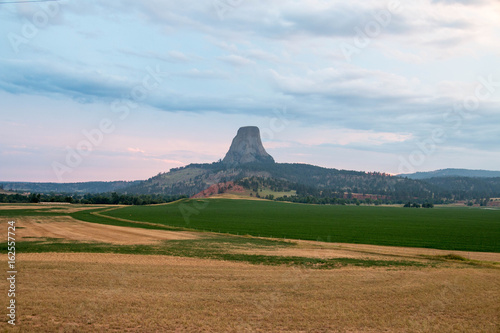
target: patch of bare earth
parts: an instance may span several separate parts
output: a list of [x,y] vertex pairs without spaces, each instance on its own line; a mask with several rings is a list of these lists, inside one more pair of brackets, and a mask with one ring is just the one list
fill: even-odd
[[[67,213],[67,214],[85,210],[110,207],[110,205],[76,205],[68,204],[46,203],[41,203],[37,204],[17,204],[0,204],[0,210],[32,210],[43,209],[44,212],[48,212]],[[121,206],[113,205],[112,208],[123,207]]]
[[[90,242],[88,241],[118,244],[149,244],[165,240],[174,240],[195,239],[199,237],[197,233],[180,231],[157,230],[116,226],[92,223],[80,221],[67,216],[39,217],[22,217],[16,218],[16,227],[23,227],[17,229],[16,239],[19,241],[23,240],[27,241],[39,238],[60,238],[66,240]],[[6,234],[2,233],[3,242],[6,240]]]
[[[475,268],[434,268],[391,270],[376,268],[346,268],[334,270],[317,270],[293,268],[284,266],[264,266],[220,261],[160,256],[105,254],[62,253],[27,254],[19,253],[18,258],[17,305],[18,321],[16,327],[9,327],[9,331],[18,332],[212,332],[464,332],[498,332],[500,308],[500,275],[497,269]],[[0,279],[1,294],[6,295],[8,286],[6,279]],[[9,325],[3,320],[0,327],[6,330]],[[2,262],[7,260],[6,255],[0,255]]]
[[0,204],[0,209],[3,210],[19,210],[34,209],[49,208],[49,207],[38,205],[33,204],[31,205],[16,205],[4,204]]
[[264,199],[255,197],[244,194],[234,193],[225,193],[221,194],[216,194],[212,196],[203,199],[225,199],[244,200],[259,200],[261,201],[266,199]]
[[442,256],[452,254],[460,256],[467,259],[500,263],[500,253],[476,252],[441,250],[425,248],[418,248],[372,245],[358,244],[336,243],[296,240],[289,240],[299,245],[297,247],[281,248],[257,249],[239,250],[234,252],[261,255],[294,256],[322,258],[362,258],[378,260],[395,260],[405,259],[418,260],[424,256]]

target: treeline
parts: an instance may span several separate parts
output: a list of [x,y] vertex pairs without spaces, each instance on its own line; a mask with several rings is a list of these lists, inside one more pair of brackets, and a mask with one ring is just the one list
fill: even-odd
[[143,194],[139,195],[131,194],[120,194],[113,192],[114,193],[92,194],[87,194],[73,203],[88,204],[101,204],[124,205],[145,205],[165,203],[171,202],[188,197],[185,195],[175,195],[153,194]]
[[414,203],[408,202],[402,207],[407,208],[433,208],[434,206],[434,204],[432,203],[425,203],[421,205],[417,203]]
[[101,204],[124,205],[144,205],[165,203],[174,201],[188,197],[184,195],[176,195],[174,196],[158,194],[144,195],[120,194],[113,192],[111,193],[89,194],[82,195],[80,194],[75,194],[71,195],[67,194],[47,194],[33,193],[29,195],[13,194],[0,194],[0,203],[32,203],[49,202],[60,203],[83,204]]
[[[409,193],[405,192],[401,195],[390,192],[382,195],[378,194],[373,198],[359,198],[360,194],[362,195],[367,193],[359,193],[348,191],[325,188],[319,188],[278,179],[252,176],[241,179],[235,182],[239,185],[254,192],[256,197],[263,198],[270,200],[310,204],[349,205],[359,205],[363,204],[368,205],[397,204],[405,204],[410,200],[421,207],[432,208],[428,205],[439,204],[446,204],[453,203],[455,200],[444,198],[433,198],[427,193],[418,198],[416,198]],[[272,194],[262,195],[261,193],[263,189],[269,189],[276,192],[291,191],[295,191],[294,195],[285,195],[278,197]]]
[[[427,202],[442,204],[453,203],[457,201],[472,201],[476,204],[486,205],[490,198],[500,197],[500,178],[478,178],[452,177],[434,178],[423,181],[417,181],[395,177],[389,177],[383,174],[377,174],[371,179],[363,179],[358,182],[351,178],[352,186],[334,186],[330,187],[320,186],[313,186],[281,179],[264,177],[246,177],[235,182],[238,184],[254,192],[261,189],[269,189],[277,192],[295,190],[296,196],[279,198],[284,201],[321,203],[332,204],[357,204],[358,202],[370,204],[402,204],[413,201],[421,205]],[[359,199],[368,195],[376,197],[375,199],[367,198]],[[358,175],[345,175],[340,177],[358,177]]]
[[[243,170],[269,173],[271,178],[278,181],[285,180],[281,185],[285,188],[296,190],[298,196],[311,196],[319,198],[325,197],[329,198],[333,197],[342,198],[337,193],[347,193],[370,194],[380,196],[385,196],[396,202],[401,203],[418,199],[420,203],[441,200],[451,202],[466,200],[483,200],[487,198],[500,197],[500,177],[488,178],[460,177],[456,176],[438,177],[421,180],[409,179],[376,172],[363,172],[322,168],[315,166],[303,164],[277,164],[263,165],[251,164],[240,166]],[[273,189],[272,185],[268,187]],[[255,187],[255,183],[251,185]]]
[[[255,189],[255,182],[262,184],[262,186],[275,190],[281,186],[285,190],[296,190],[298,197],[335,198],[340,199],[344,198],[344,193],[351,193],[376,195],[380,197],[389,197],[393,200],[400,202],[411,200],[416,197],[423,200],[429,200],[435,197],[434,193],[439,190],[436,186],[419,181],[395,177],[382,173],[370,173],[321,168],[316,166],[295,164],[278,164],[271,166],[267,166],[267,170],[272,176],[263,179],[260,177],[250,177],[252,182],[250,189]],[[267,184],[274,181],[275,185]],[[253,178],[260,178],[258,181]],[[245,166],[246,169],[251,166]]]
[[[287,196],[286,195],[281,197],[276,198],[266,197],[264,198],[277,201],[281,201],[299,203],[309,204],[332,205],[349,205],[353,204],[358,205],[366,203],[362,200],[355,199],[333,198],[326,198],[328,197],[320,198],[312,196],[301,196],[297,195]],[[380,201],[372,201],[371,203],[378,205],[383,203]]]
[[301,185],[284,180],[273,178],[267,178],[257,177],[248,177],[240,179],[235,181],[235,184],[239,185],[247,189],[249,189],[257,193],[259,189],[266,188],[276,192],[281,192],[286,191],[297,190]]
[[[405,201],[400,200],[378,199],[374,200],[369,198],[364,199],[350,198],[330,198],[326,197],[320,198],[312,196],[297,196],[299,195],[286,196],[275,198],[271,195],[263,197],[266,199],[278,201],[282,201],[308,204],[331,205],[381,205],[385,204],[390,205],[399,204],[403,205],[404,203],[407,208]],[[420,201],[410,204],[410,207],[416,207],[433,208],[435,204],[448,204],[452,202],[444,200],[437,200],[431,203],[424,201]]]
[[[0,203],[23,203],[38,202],[40,201],[36,201],[37,199],[36,193],[34,197],[20,194],[0,194]],[[30,201],[32,200],[36,200],[34,201]]]
[[438,177],[422,180],[424,182],[431,184],[439,189],[438,193],[441,197],[450,198],[457,200],[475,200],[475,201],[487,198],[491,198],[500,197],[500,177],[492,178],[480,178],[466,177],[450,176],[448,177]]
[[112,181],[108,182],[102,181],[96,181],[94,182],[64,183],[41,183],[19,182],[2,182],[0,185],[0,189],[2,189],[20,192],[26,192],[47,194],[56,193],[93,193],[93,194],[113,192],[118,191],[142,182],[143,181]]

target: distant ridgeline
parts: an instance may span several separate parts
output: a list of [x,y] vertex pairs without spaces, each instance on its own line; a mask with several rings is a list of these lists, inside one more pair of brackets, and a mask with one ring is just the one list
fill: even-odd
[[143,181],[114,181],[106,182],[102,181],[69,183],[52,183],[48,182],[44,183],[32,182],[0,182],[0,186],[2,189],[20,192],[57,193],[100,193],[118,191]]
[[453,169],[451,168],[447,169],[425,172],[418,172],[410,174],[401,174],[397,176],[404,177],[415,179],[427,179],[439,177],[460,177],[483,178],[491,178],[500,177],[500,171],[477,170],[459,169]]
[[317,203],[326,198],[347,199],[353,202],[357,199],[368,201],[393,202],[407,202],[408,200],[440,202],[448,200],[475,200],[477,204],[481,200],[500,197],[500,178],[433,178],[428,181],[415,180],[381,173],[369,173],[325,168],[306,164],[276,163],[263,147],[258,127],[249,126],[240,128],[223,160],[209,164],[192,164],[180,168],[176,168],[124,189],[128,193],[162,193],[172,195],[184,194],[192,196],[218,183],[234,182],[246,188],[258,197],[261,190],[268,190],[272,192],[293,191],[300,202],[315,202],[310,197],[317,198]]
[[[290,192],[285,199],[291,201],[319,203],[355,203],[359,202],[392,203],[406,203],[410,201],[438,203],[456,201],[470,201],[477,204],[486,204],[492,198],[500,198],[500,174],[488,171],[467,173],[474,170],[460,170],[462,174],[445,170],[433,173],[431,177],[425,177],[421,174],[397,176],[380,173],[372,173],[325,168],[306,164],[278,163],[267,153],[262,144],[259,129],[253,126],[239,128],[225,157],[218,162],[202,164],[192,164],[161,173],[145,181],[125,182],[97,182],[62,184],[48,183],[3,183],[3,190],[11,190],[46,193],[53,192],[76,193],[90,193],[113,192],[130,195],[192,196],[216,184],[231,182],[245,188],[251,195],[276,199],[286,191]],[[220,191],[226,190],[229,186],[219,186]],[[494,177],[480,178],[479,174]]]

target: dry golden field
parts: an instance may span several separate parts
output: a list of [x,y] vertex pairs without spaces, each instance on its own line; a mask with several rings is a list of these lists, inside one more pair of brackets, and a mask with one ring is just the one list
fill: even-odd
[[[335,270],[317,270],[278,266],[268,266],[200,259],[142,255],[33,253],[19,255],[18,308],[19,322],[14,331],[37,332],[159,332],[163,331],[252,332],[456,332],[498,332],[500,307],[500,275],[498,269],[478,268],[433,268],[415,269],[346,268]],[[6,293],[6,282],[2,281],[2,293]]]
[[[197,233],[184,231],[176,232],[165,230],[157,230],[116,226],[92,223],[80,221],[68,216],[57,216],[49,218],[43,217],[22,217],[16,218],[16,223],[21,226],[22,224],[22,229],[18,229],[17,240],[26,240],[44,238],[58,238],[67,240],[82,241],[92,241],[116,244],[148,244],[163,240],[194,239],[198,237]],[[2,241],[6,240],[4,233]]]
[[[382,260],[410,260],[421,263],[429,263],[432,257],[453,253],[474,261],[445,260],[434,265],[399,267],[358,267],[350,266],[333,269],[316,269],[282,265],[272,266],[220,260],[168,256],[103,253],[17,253],[17,324],[14,328],[3,320],[1,330],[16,332],[500,332],[500,254],[364,245],[296,241],[295,247],[257,248],[227,245],[227,252],[280,256],[295,256],[319,258],[352,258]],[[81,222],[68,217],[20,217],[16,219],[19,240],[27,240],[57,238],[69,241],[91,242],[96,241],[112,244],[158,244],[165,242],[203,239],[208,233],[130,228]],[[7,299],[7,280],[2,278],[0,293]],[[6,263],[8,257],[3,253],[1,262]]]

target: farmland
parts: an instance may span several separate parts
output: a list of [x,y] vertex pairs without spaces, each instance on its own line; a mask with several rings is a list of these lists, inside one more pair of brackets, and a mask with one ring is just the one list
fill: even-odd
[[[168,226],[243,235],[323,241],[333,242],[432,248],[436,249],[493,252],[500,252],[500,210],[490,210],[462,208],[408,209],[395,207],[355,206],[327,206],[292,204],[279,202],[219,199],[207,199],[205,200],[184,200],[171,204],[151,206],[135,206],[116,209],[103,212],[99,215],[129,220]],[[73,217],[84,218],[81,212]]]
[[[16,247],[20,275],[18,302],[18,323],[10,331],[63,332],[129,331],[134,332],[171,331],[241,332],[293,331],[480,332],[496,332],[498,328],[500,253],[456,251],[458,238],[450,238],[446,244],[429,234],[473,236],[475,231],[489,228],[489,232],[478,233],[484,242],[471,244],[495,249],[499,211],[461,208],[407,209],[392,207],[315,206],[252,200],[204,199],[183,201],[162,205],[132,207],[67,205],[0,205],[0,220],[5,231],[7,220],[16,220]],[[435,243],[425,243],[429,248],[374,245],[365,244],[419,244],[425,236]],[[384,235],[388,228],[395,228],[393,243]],[[2,253],[7,253],[6,236],[3,232],[1,242]],[[5,278],[0,284],[3,295],[9,290]],[[348,244],[337,240],[350,238],[359,244]],[[411,233],[405,235],[405,224],[410,226]],[[286,230],[286,237],[279,235],[278,230]],[[436,227],[444,220],[443,231]],[[449,248],[438,250],[432,244]],[[2,261],[6,263],[7,255],[1,254]],[[7,329],[5,320],[0,328]]]
[[[389,270],[385,268],[345,268],[337,271],[306,269],[284,266],[251,265],[235,262],[204,259],[163,256],[91,253],[26,253],[20,260],[24,283],[20,285],[18,325],[8,331],[17,332],[269,332],[443,332],[498,332],[499,290],[499,275],[497,269],[471,268],[424,268]],[[5,290],[7,282],[3,278],[0,287]],[[7,324],[2,322],[0,328],[7,330]]]

